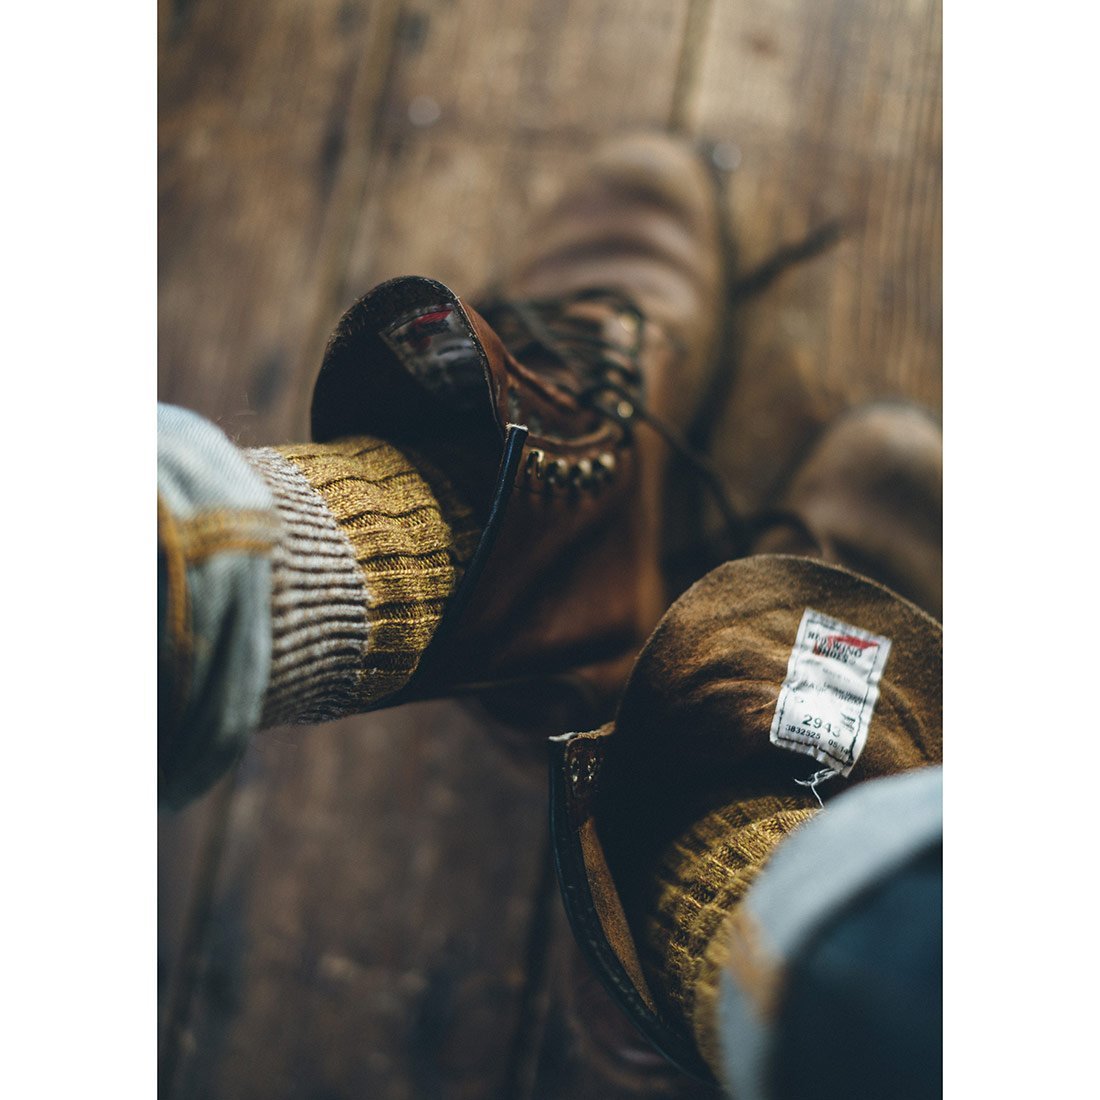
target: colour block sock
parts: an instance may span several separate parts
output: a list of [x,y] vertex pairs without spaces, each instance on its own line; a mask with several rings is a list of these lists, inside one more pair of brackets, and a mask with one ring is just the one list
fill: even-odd
[[727,948],[726,922],[778,844],[818,810],[806,807],[804,797],[763,794],[736,801],[705,814],[663,849],[644,899],[640,942],[642,962],[650,987],[694,1039],[704,1060],[714,1069],[718,1066],[719,1048],[715,1014],[719,980]]
[[285,531],[273,555],[272,600],[273,653],[261,726],[324,721],[362,711],[400,690],[413,675],[475,550],[480,532],[471,512],[438,470],[423,457],[371,437],[354,437],[327,444],[305,444],[250,450],[244,454],[272,488]]

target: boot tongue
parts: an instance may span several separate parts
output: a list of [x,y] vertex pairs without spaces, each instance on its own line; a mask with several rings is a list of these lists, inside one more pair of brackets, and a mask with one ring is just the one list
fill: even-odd
[[381,284],[353,305],[340,321],[327,346],[314,391],[311,416],[313,439],[323,442],[351,435],[369,435],[422,452],[441,467],[477,511],[486,507],[502,449],[504,425],[497,411],[502,369],[484,345],[457,296],[443,284],[423,277],[404,277]]

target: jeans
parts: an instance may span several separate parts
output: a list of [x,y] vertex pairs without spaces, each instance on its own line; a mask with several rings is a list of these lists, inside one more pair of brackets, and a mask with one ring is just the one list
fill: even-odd
[[[743,916],[754,930],[746,940],[758,957],[731,967],[723,977],[719,1013],[725,1074],[739,1100],[852,1097],[926,1098],[940,1095],[942,1008],[942,767],[928,767],[863,784],[829,802],[825,810],[782,842],[742,902]],[[769,975],[769,982],[754,983],[736,975]]]
[[271,663],[271,556],[281,525],[268,487],[216,425],[188,410],[162,405],[158,407],[158,630],[159,760],[158,793],[161,804],[176,808],[209,787],[237,758],[259,721]]

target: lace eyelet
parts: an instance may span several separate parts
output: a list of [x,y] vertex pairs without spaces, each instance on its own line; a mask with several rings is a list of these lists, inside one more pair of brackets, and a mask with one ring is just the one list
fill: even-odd
[[543,468],[545,457],[545,453],[540,449],[535,448],[529,452],[526,460],[525,473],[529,477],[533,474],[537,480],[543,480]]
[[571,482],[580,489],[590,489],[595,487],[597,483],[594,473],[593,462],[587,458],[581,458],[574,466],[571,472]]
[[547,464],[545,478],[546,482],[549,486],[554,487],[566,484],[566,480],[568,475],[568,465],[563,459],[555,459]]

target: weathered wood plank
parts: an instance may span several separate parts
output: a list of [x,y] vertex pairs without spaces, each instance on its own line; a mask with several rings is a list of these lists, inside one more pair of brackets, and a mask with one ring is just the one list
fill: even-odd
[[389,137],[421,129],[453,133],[470,143],[512,143],[526,134],[557,139],[667,123],[677,75],[679,48],[689,6],[687,0],[513,0],[505,5],[487,0],[463,0],[457,3],[409,8],[403,22],[400,57],[383,120]]
[[756,503],[766,496],[824,418],[846,404],[875,397],[907,396],[937,410],[941,401],[941,18],[938,0],[879,2],[773,0],[765,4],[715,4],[703,65],[687,114],[694,131],[726,143],[735,168],[731,186],[732,216],[746,270],[761,262],[775,247],[801,238],[832,218],[846,225],[844,238],[828,253],[788,273],[769,292],[742,310],[739,345],[731,349],[738,375],[717,451],[745,501]]
[[221,846],[227,800],[231,795],[231,778],[226,778],[204,799],[175,814],[161,814],[158,820],[158,851],[159,867],[157,907],[158,911],[158,1033],[160,1050],[167,1051],[175,1046],[180,1013],[190,1001],[196,932],[205,920],[212,884],[210,880]]
[[324,324],[329,328],[349,301],[384,278],[411,273],[431,274],[470,296],[496,275],[518,239],[531,206],[543,199],[601,136],[634,128],[663,127],[668,121],[678,73],[680,43],[689,7],[687,0],[634,0],[630,3],[587,0],[572,3],[514,2],[504,5],[485,0],[405,10],[399,25],[398,45],[379,120],[378,152],[338,285],[326,305]]
[[589,141],[568,149],[532,144],[520,151],[507,144],[470,143],[444,135],[395,143],[391,148],[372,205],[366,211],[349,255],[341,301],[349,301],[381,280],[403,274],[425,274],[441,280],[466,297],[472,297],[499,276],[517,247],[532,206],[553,190],[579,162]]
[[392,4],[315,0],[246,1],[230,5],[195,0],[169,12],[160,63],[159,392],[163,400],[185,403],[216,420],[246,443],[303,433],[307,413],[300,398],[316,370],[316,355],[303,355],[316,311],[322,266],[331,259],[321,245],[344,162],[359,135],[348,135],[352,101],[370,116],[392,42]]
[[240,775],[204,948],[196,1002],[182,1041],[183,1056],[172,1094],[180,1097],[481,1096],[500,1093],[525,976],[524,951],[544,832],[541,774],[518,763],[513,749],[494,741],[481,714],[454,703],[437,702],[312,729],[282,729],[258,737]]

